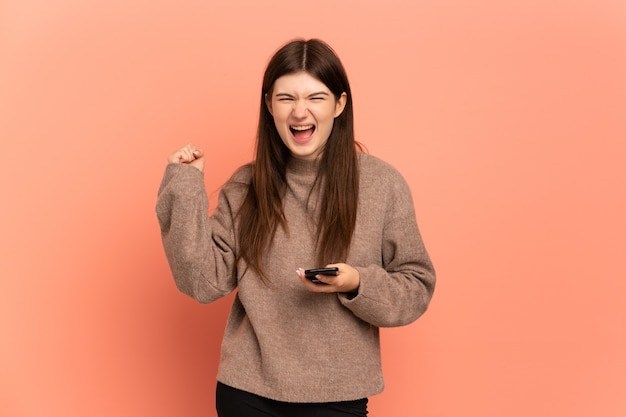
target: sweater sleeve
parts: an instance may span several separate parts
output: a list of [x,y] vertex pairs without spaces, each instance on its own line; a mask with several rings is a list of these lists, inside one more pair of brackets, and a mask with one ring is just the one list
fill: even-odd
[[182,164],[169,164],[166,168],[159,190],[156,208],[164,248],[176,285],[180,291],[203,303],[209,303],[232,292],[236,285],[233,273],[235,258],[235,241],[231,208],[223,190],[220,194],[218,207],[211,217],[208,216],[208,200],[204,184],[203,173],[194,167]]
[[387,200],[382,235],[382,265],[355,266],[360,275],[360,286],[356,295],[341,294],[339,297],[342,304],[363,320],[378,327],[390,327],[406,325],[418,319],[426,310],[432,297],[435,285],[435,271],[420,234],[417,224],[410,189],[399,173],[389,187],[390,194]]

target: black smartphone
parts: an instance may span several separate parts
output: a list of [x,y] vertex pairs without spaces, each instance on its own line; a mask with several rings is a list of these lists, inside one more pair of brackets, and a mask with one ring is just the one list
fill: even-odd
[[322,275],[338,275],[338,267],[330,267],[328,268],[319,268],[309,269],[305,270],[305,277],[313,282],[318,283],[322,283],[316,277],[321,274]]

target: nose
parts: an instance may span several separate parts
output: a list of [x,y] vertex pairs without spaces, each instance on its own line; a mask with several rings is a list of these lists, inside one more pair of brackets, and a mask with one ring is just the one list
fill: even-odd
[[293,106],[292,112],[294,117],[299,119],[304,118],[306,117],[308,112],[308,108],[305,100],[295,100]]

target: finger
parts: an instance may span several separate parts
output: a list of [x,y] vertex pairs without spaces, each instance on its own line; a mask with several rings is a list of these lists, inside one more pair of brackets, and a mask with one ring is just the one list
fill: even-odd
[[328,284],[321,282],[317,283],[311,283],[310,285],[313,287],[311,291],[319,293],[333,293],[337,292],[337,288],[333,285]]
[[187,163],[192,161],[195,159],[194,154],[195,149],[193,145],[189,144],[182,149],[185,160],[183,162]]
[[300,268],[296,269],[296,273],[303,284],[306,288],[308,290],[312,292],[321,292],[318,287],[324,286],[326,284],[317,284],[313,282],[308,278],[306,278],[304,271],[304,269]]
[[174,152],[168,156],[168,162],[171,163],[180,163],[184,162],[184,157],[185,159],[184,152],[184,148],[181,148]]
[[325,274],[319,274],[316,276],[317,280],[323,283],[328,285],[335,284],[338,282],[338,277],[344,272],[342,269],[342,265],[344,264],[329,264],[324,267],[329,268],[335,267],[339,269],[336,273],[327,275]]
[[322,284],[317,284],[320,285],[329,285],[335,282],[337,277],[338,276],[325,275],[323,274],[319,274],[314,277]]
[[[202,150],[196,150],[192,144],[189,144],[181,148],[176,151],[168,157],[168,162],[173,163],[189,163],[193,161],[198,157],[202,155]],[[199,151],[199,155],[195,153]]]
[[337,291],[335,285],[325,283],[318,278],[317,282],[312,281],[307,278],[303,278],[305,285],[309,291],[317,293],[332,293]]
[[194,159],[193,155],[191,150],[187,148],[184,148],[180,150],[179,161],[182,163],[187,163],[193,161]]

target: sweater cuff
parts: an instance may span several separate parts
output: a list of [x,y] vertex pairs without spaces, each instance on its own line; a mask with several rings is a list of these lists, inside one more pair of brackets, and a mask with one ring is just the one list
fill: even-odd
[[205,174],[201,170],[191,165],[183,163],[168,163],[166,167],[164,176],[169,178],[181,176],[184,178],[203,178]]

